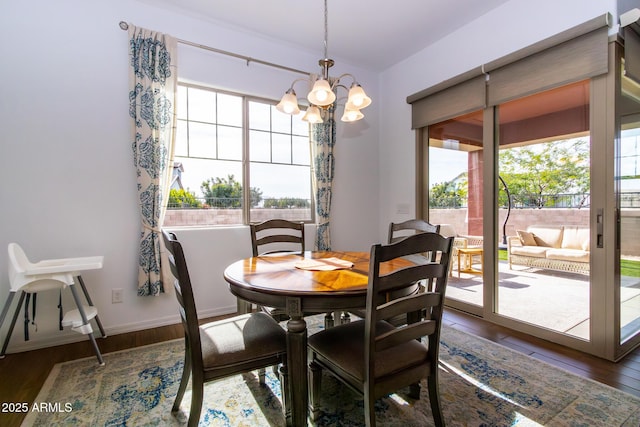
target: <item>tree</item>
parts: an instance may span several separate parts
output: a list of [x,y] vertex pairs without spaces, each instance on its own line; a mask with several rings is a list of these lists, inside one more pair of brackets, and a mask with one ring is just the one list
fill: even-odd
[[[243,189],[241,184],[235,180],[234,175],[230,174],[227,178],[211,178],[201,183],[201,190],[205,198],[206,202],[210,207],[225,208],[241,208],[243,196]],[[262,199],[262,191],[254,187],[250,187],[250,201],[251,207],[257,206]]]
[[[523,147],[502,150],[499,155],[500,165],[500,175],[506,182],[514,202],[527,206],[534,206],[541,208],[550,203],[550,196],[571,193],[588,193],[590,187],[589,178],[589,145],[587,141],[579,139],[552,142]],[[506,196],[501,189],[500,198],[500,204],[506,205]]]
[[269,198],[265,199],[264,204],[264,208],[281,208],[279,209],[288,208],[307,208],[311,206],[309,200],[301,198],[296,198],[286,197],[277,199],[273,198]]
[[431,187],[429,194],[429,203],[430,207],[445,208],[458,208],[463,206],[466,204],[467,194],[467,186],[466,173],[450,181],[436,184]]
[[196,198],[195,194],[187,190],[183,189],[171,189],[170,191],[168,203],[168,208],[183,208],[187,207],[194,208],[198,208],[202,207],[202,203]]

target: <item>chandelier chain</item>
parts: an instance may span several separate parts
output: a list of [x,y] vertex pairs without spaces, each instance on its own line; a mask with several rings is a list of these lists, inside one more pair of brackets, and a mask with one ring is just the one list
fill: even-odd
[[327,0],[324,0],[324,59],[328,58],[328,17],[327,4]]

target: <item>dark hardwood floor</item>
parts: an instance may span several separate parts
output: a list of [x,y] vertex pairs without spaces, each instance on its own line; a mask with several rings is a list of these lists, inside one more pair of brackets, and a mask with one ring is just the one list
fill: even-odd
[[[444,317],[445,323],[453,327],[495,342],[579,375],[608,385],[640,397],[640,349],[636,350],[618,363],[614,363],[508,329],[460,312],[447,310]],[[94,355],[89,340],[61,346],[8,355],[0,361],[0,426],[6,427],[19,426],[26,414],[5,412],[8,403],[28,403],[30,407],[54,365],[58,363]],[[183,337],[182,326],[178,324],[97,339],[102,354],[111,352]],[[202,319],[208,321],[214,319]]]

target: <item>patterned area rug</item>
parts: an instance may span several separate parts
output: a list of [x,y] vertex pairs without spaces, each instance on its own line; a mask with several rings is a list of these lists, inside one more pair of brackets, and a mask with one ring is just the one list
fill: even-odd
[[[612,388],[571,374],[486,340],[444,326],[442,334],[440,386],[444,416],[448,426],[635,426],[640,425],[640,399]],[[37,404],[45,403],[45,411],[29,413],[22,426],[185,426],[190,402],[190,393],[185,394],[180,415],[173,417],[170,411],[179,382],[182,368],[183,346],[182,339],[104,355],[106,366],[98,367],[94,357],[56,365],[36,399]],[[207,384],[199,426],[284,426],[278,380],[269,368],[267,372],[267,387],[260,386],[255,372]],[[323,416],[313,426],[362,426],[364,421],[362,399],[327,375],[323,380]],[[379,400],[376,404],[376,416],[379,426],[433,426],[426,387],[423,383],[421,399],[414,401],[401,392]],[[310,332],[321,327],[321,319],[314,319],[309,326]]]

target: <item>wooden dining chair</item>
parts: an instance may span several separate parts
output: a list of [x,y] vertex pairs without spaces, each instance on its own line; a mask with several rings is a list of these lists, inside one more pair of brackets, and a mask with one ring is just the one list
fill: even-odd
[[[303,254],[305,250],[305,241],[304,222],[297,222],[281,219],[272,219],[261,222],[250,224],[250,230],[252,250],[252,256],[257,257],[257,256],[281,253],[298,253]],[[288,319],[286,313],[281,309],[270,307],[256,307],[280,321]],[[238,307],[238,312],[249,312],[253,310],[252,304],[248,302],[238,299],[237,303]]]
[[285,252],[298,252],[303,253],[305,250],[305,243],[304,222],[295,222],[282,219],[272,219],[257,223],[251,223],[250,227],[253,256]]
[[[204,383],[253,370],[260,370],[259,379],[262,385],[265,381],[263,368],[286,363],[286,332],[271,316],[261,312],[246,314],[199,325],[192,287],[182,246],[177,239],[176,235],[163,230],[163,238],[168,254],[168,260],[175,279],[174,286],[180,314],[185,333],[185,351],[184,368],[179,388],[172,409],[173,414],[178,412],[190,377],[192,381],[192,397],[188,423],[189,427],[198,425],[203,399]],[[286,367],[280,368],[281,396],[287,396]],[[283,398],[283,415],[286,404]]]
[[[302,255],[305,250],[305,241],[304,222],[297,222],[281,219],[272,219],[257,223],[251,223],[250,228],[252,247],[252,256],[271,255],[281,253],[298,253]],[[278,321],[283,321],[289,318],[283,309],[265,306],[257,308],[270,315]],[[332,327],[335,323],[335,319],[339,318],[341,322],[348,322],[350,319],[348,315],[337,313],[325,313],[325,327]],[[238,299],[238,312],[248,312],[254,310],[250,303]],[[304,313],[304,316],[314,315],[319,313],[314,312],[312,313]]]
[[421,219],[412,219],[399,223],[395,223],[391,222],[389,225],[388,240],[387,244],[393,243],[406,237],[409,235],[421,232],[428,232],[439,233],[440,225],[435,225]]
[[[388,244],[394,243],[412,235],[419,233],[428,232],[439,233],[440,226],[431,224],[429,222],[419,219],[412,219],[398,223],[390,222],[388,233]],[[419,263],[430,261],[435,261],[433,252],[424,254],[410,255],[412,261]],[[350,310],[351,314],[361,318],[365,318],[365,308]],[[400,315],[390,321],[394,324],[399,325],[405,323],[404,316]],[[420,281],[419,286],[410,292],[423,292],[426,286]],[[407,288],[392,296],[395,298],[406,295]]]
[[[311,416],[315,419],[320,414],[319,401],[323,368],[354,390],[364,395],[364,414],[367,427],[375,426],[374,402],[379,398],[409,386],[409,397],[417,399],[420,394],[419,380],[426,378],[431,407],[436,426],[444,426],[438,387],[438,352],[445,293],[448,276],[448,267],[453,239],[427,232],[414,235],[389,245],[375,244],[371,250],[365,318],[318,332],[308,338]],[[421,279],[432,280],[432,288],[423,293],[418,293],[394,299],[387,299],[393,292]],[[435,250],[438,254],[438,261],[407,266],[406,256]],[[407,324],[396,326],[386,320],[401,314],[407,315]],[[397,263],[395,268],[389,261]]]

